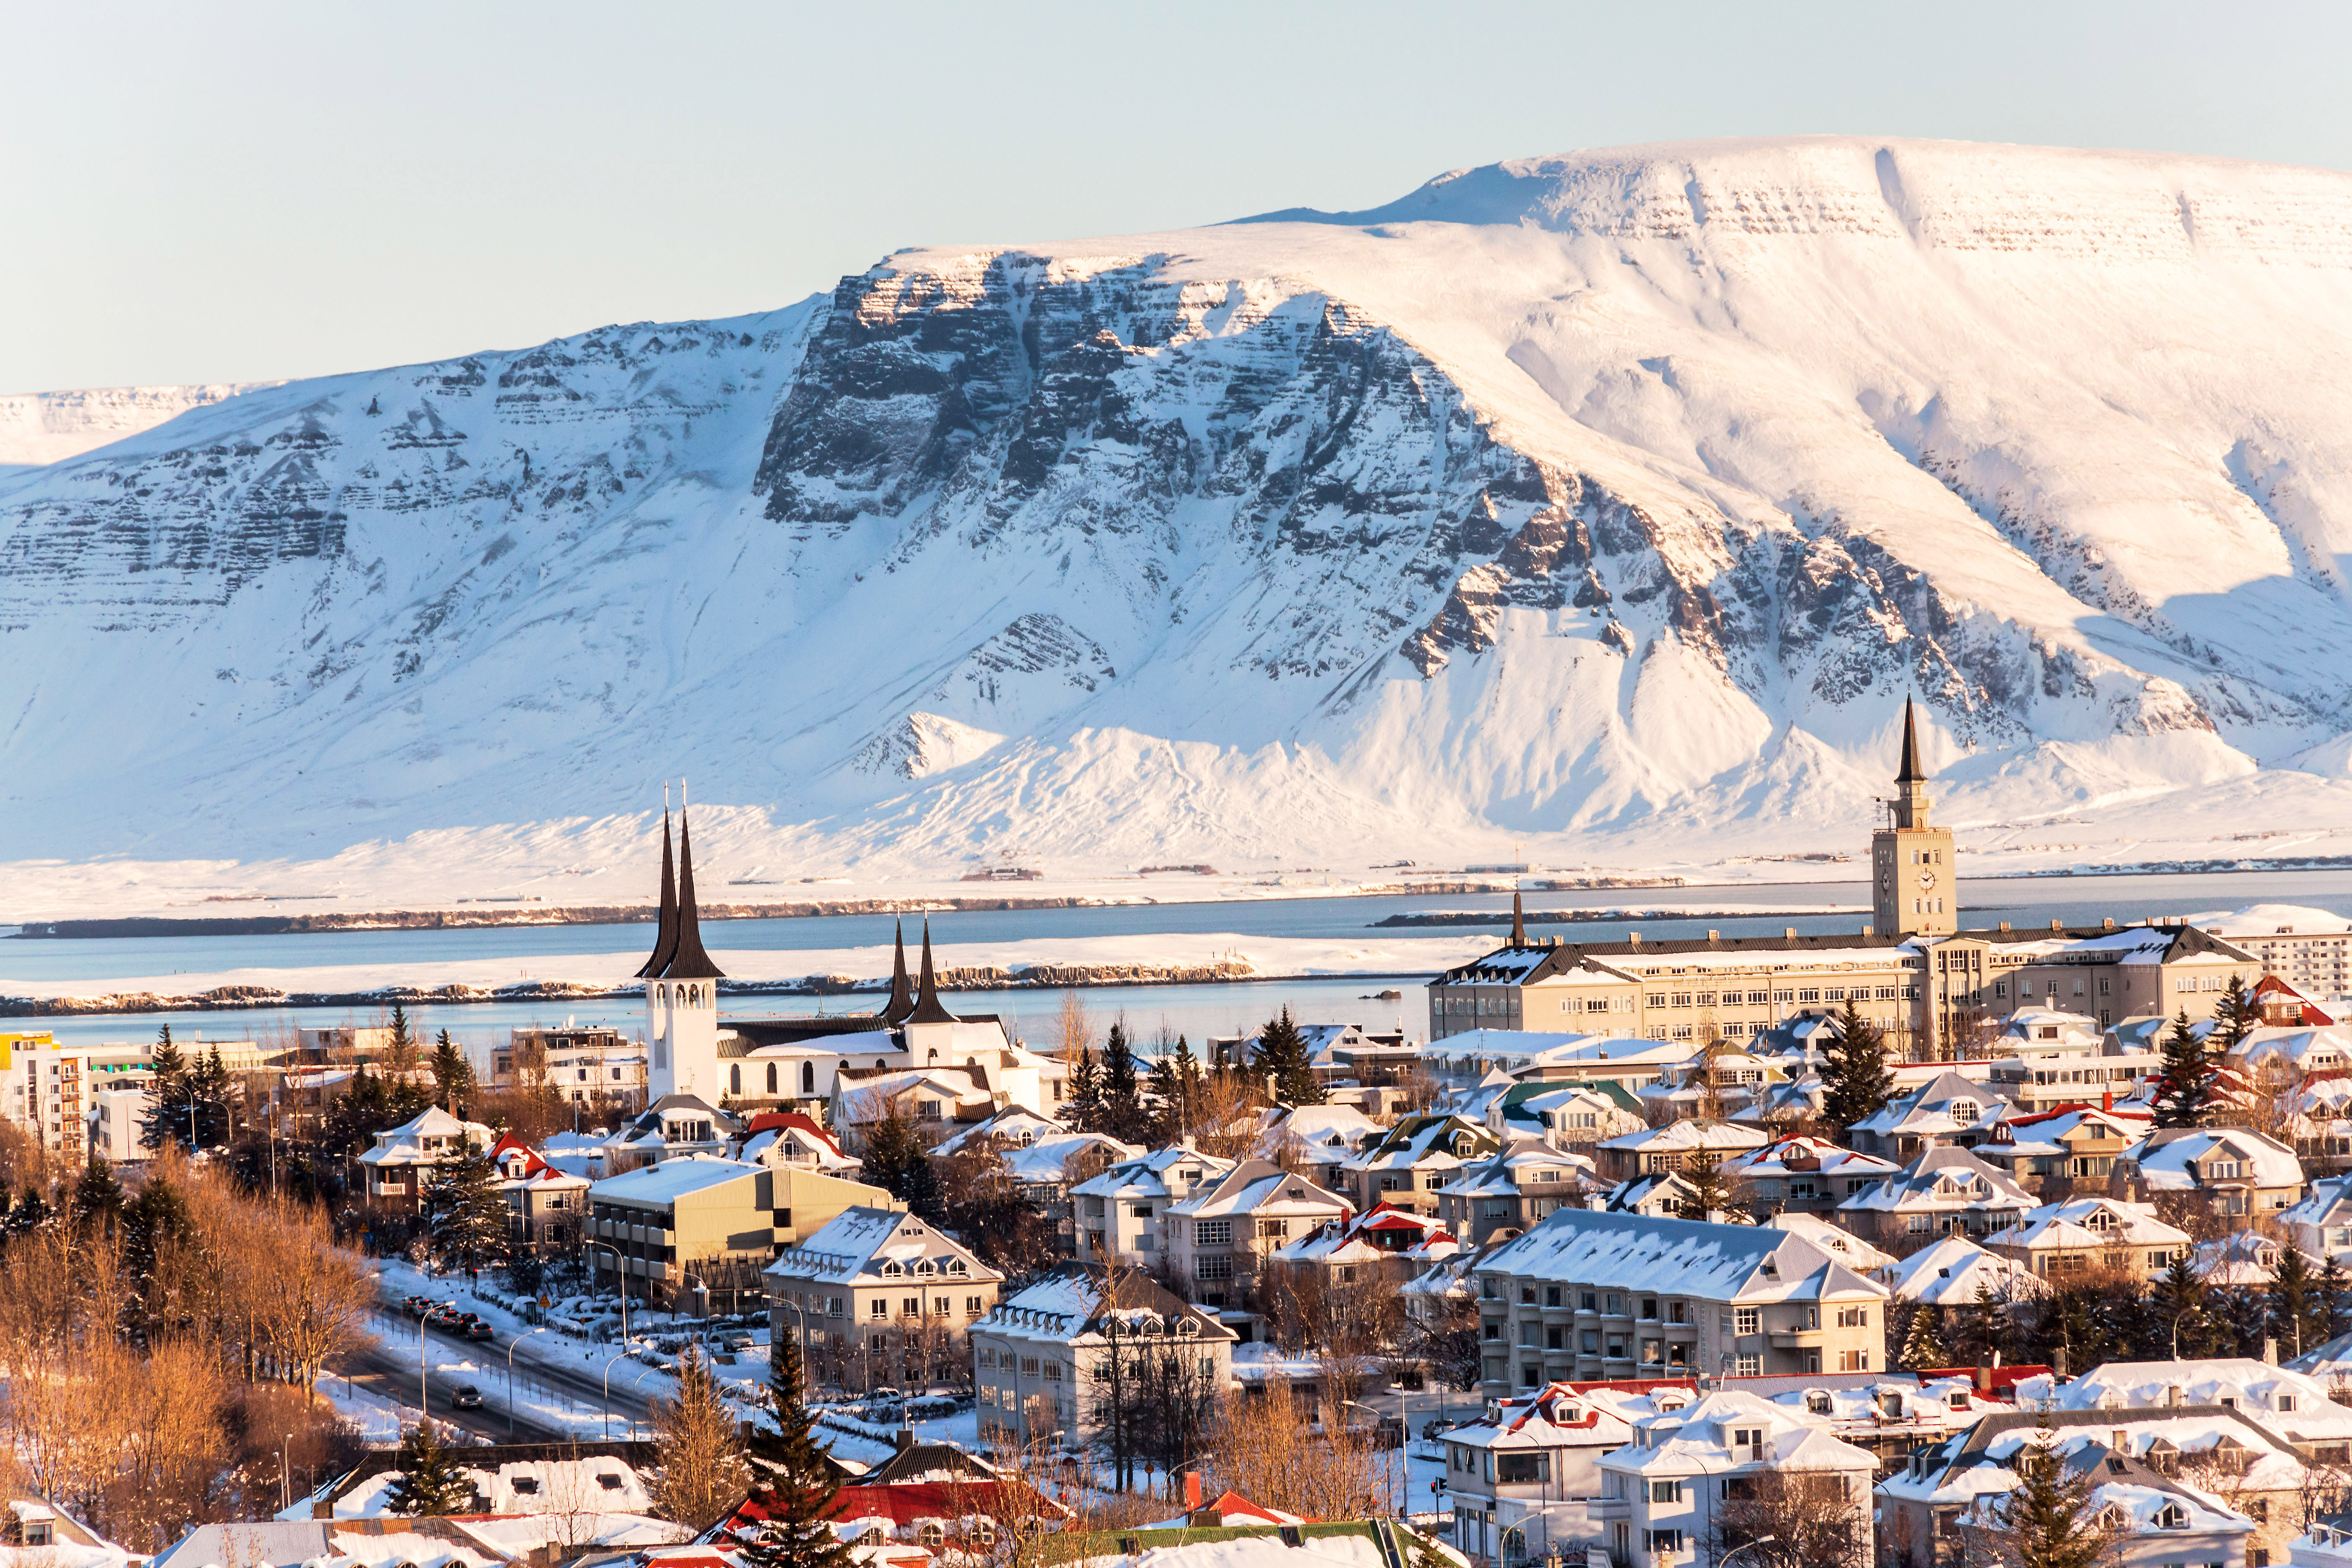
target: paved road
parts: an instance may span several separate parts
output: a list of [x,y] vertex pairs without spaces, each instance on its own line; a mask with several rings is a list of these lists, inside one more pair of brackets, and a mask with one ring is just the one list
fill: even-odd
[[[514,1369],[518,1395],[528,1402],[526,1382],[560,1390],[579,1407],[579,1434],[589,1436],[605,1429],[605,1365],[611,1362],[611,1433],[616,1438],[627,1436],[631,1423],[650,1421],[649,1369],[635,1362],[614,1359],[615,1347],[593,1346],[588,1358],[575,1364],[565,1357],[580,1348],[553,1335],[541,1334],[530,1350],[517,1353]],[[507,1360],[510,1341],[466,1342],[436,1331],[427,1331],[431,1360],[467,1356],[483,1370],[462,1373],[435,1365],[425,1381],[435,1416],[491,1439],[504,1440],[508,1435]],[[350,1380],[415,1411],[419,1381],[416,1323],[396,1310],[377,1315],[378,1349],[348,1358],[335,1368],[338,1376],[350,1368]],[[534,1417],[527,1402],[515,1414],[513,1430],[516,1440],[554,1440],[574,1435]],[[457,1384],[471,1382],[483,1393],[484,1409],[457,1412],[446,1403]],[[530,1360],[532,1351],[548,1359]]]

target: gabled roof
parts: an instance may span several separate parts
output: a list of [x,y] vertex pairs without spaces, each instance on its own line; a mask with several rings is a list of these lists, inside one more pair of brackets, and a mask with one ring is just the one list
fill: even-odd
[[1121,1336],[1190,1338],[1202,1342],[1233,1341],[1237,1337],[1214,1310],[1189,1304],[1139,1269],[1112,1270],[1094,1263],[1066,1262],[1053,1267],[971,1326],[971,1331],[1031,1341],[1069,1344],[1101,1344],[1114,1330]]
[[948,1278],[990,1280],[1003,1278],[950,1235],[904,1210],[855,1205],[845,1210],[795,1247],[785,1249],[763,1272],[772,1277],[838,1283],[872,1282],[902,1277],[906,1267],[927,1258],[946,1258],[962,1266],[948,1269]]
[[1193,1217],[1258,1213],[1264,1211],[1303,1215],[1336,1206],[1344,1213],[1353,1208],[1349,1200],[1325,1189],[1305,1176],[1292,1174],[1268,1162],[1254,1159],[1245,1161],[1192,1194],[1170,1205],[1170,1213]]
[[1618,1213],[1560,1208],[1479,1261],[1481,1273],[1616,1287],[1726,1300],[1817,1300],[1832,1296],[1885,1297],[1887,1291],[1805,1238],[1777,1230]]

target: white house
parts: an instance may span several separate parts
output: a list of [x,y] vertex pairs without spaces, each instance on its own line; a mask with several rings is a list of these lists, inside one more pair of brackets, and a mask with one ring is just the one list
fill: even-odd
[[1851,1511],[1857,1561],[1872,1559],[1872,1483],[1877,1462],[1871,1451],[1842,1440],[1804,1415],[1755,1394],[1724,1388],[1682,1409],[1645,1416],[1634,1422],[1632,1442],[1600,1459],[1604,1500],[1612,1494],[1627,1503],[1627,1518],[1612,1524],[1612,1552],[1617,1562],[1706,1564],[1717,1562],[1718,1542],[1738,1526],[1726,1524],[1725,1510],[1757,1496],[1761,1478],[1794,1479],[1824,1489],[1824,1507],[1846,1506]]

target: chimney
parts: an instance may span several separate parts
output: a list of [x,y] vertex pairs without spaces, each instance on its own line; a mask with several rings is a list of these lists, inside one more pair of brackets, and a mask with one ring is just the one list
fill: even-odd
[[1185,1490],[1185,1505],[1187,1513],[1199,1510],[1202,1506],[1201,1476],[1197,1470],[1189,1470],[1184,1474]]
[[1710,929],[1707,932],[1707,939],[1711,943],[1719,941],[1720,934],[1718,930]]
[[1980,1394],[1989,1392],[1991,1386],[1991,1364],[1989,1359],[1980,1357],[1975,1373],[1975,1381],[1977,1389]]
[[1641,945],[1641,934],[1637,931],[1629,931],[1628,940],[1631,946],[1637,948]]
[[2053,918],[2050,923],[2050,929],[2054,932],[2063,931],[2063,928],[2062,921]]
[[1784,928],[1784,935],[1787,940],[1794,940],[1798,934],[1797,928]]
[[909,1426],[902,1426],[896,1435],[896,1450],[899,1453],[908,1452],[915,1445],[918,1436]]
[[2277,1344],[2274,1338],[2266,1336],[2263,1341],[2263,1360],[2265,1364],[2274,1366],[2278,1364]]
[[2111,917],[2103,918],[2102,930],[2110,931],[2116,930],[2116,921]]
[[2052,1360],[2054,1382],[2063,1383],[2067,1380],[2067,1358],[2066,1348],[2062,1344],[2053,1348],[2052,1355]]
[[2003,932],[2007,932],[2011,931],[2011,927],[2009,921],[2004,921],[1998,923],[1998,930]]

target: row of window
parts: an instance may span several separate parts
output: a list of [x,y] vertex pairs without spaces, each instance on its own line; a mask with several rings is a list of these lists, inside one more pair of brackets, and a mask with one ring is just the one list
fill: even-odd
[[1676,992],[1646,994],[1647,1005],[1653,1009],[1775,1005],[1873,1000],[1891,1001],[1914,994],[1916,987],[1900,987],[1891,984],[1874,986],[1810,986],[1787,989],[1709,992]]

